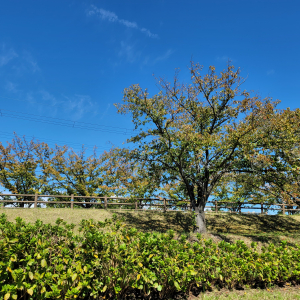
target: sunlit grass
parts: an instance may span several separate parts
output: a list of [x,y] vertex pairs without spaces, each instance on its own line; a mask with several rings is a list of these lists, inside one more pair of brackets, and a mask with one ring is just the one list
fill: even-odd
[[248,300],[262,300],[266,299],[289,300],[300,299],[300,286],[293,286],[291,287],[285,287],[281,288],[279,287],[275,287],[264,289],[253,289],[237,290],[231,291],[224,289],[219,291],[207,292],[198,296],[190,299],[207,300],[213,300],[217,299],[224,300],[222,299],[235,300],[243,299]]

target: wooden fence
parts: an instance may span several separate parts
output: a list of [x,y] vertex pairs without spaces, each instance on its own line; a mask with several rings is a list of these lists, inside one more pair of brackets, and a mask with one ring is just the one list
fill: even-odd
[[[189,200],[179,200],[160,198],[152,198],[146,199],[138,198],[134,199],[115,197],[80,196],[70,195],[41,195],[37,194],[0,194],[0,198],[5,197],[20,197],[33,198],[33,200],[10,200],[6,199],[0,200],[0,207],[4,207],[4,203],[16,204],[19,203],[33,205],[34,208],[38,208],[38,204],[43,204],[47,206],[59,204],[69,206],[72,210],[76,205],[83,207],[83,205],[95,208],[95,207],[107,209],[118,205],[122,210],[126,207],[137,210],[151,209],[155,206],[157,210],[168,211],[185,211],[192,210]],[[285,203],[281,204],[277,203],[276,204],[253,202],[233,202],[209,201],[206,203],[211,203],[214,205],[206,205],[207,212],[213,212],[218,213],[227,211],[221,211],[221,209],[229,209],[229,212],[234,213],[246,213],[241,211],[243,209],[260,210],[260,214],[267,214],[268,210],[280,210],[284,215],[287,212],[295,212],[300,211],[300,209],[293,208],[293,206],[299,207],[294,203]],[[68,201],[55,201],[39,200],[39,198],[60,198],[71,199]],[[92,199],[96,201],[74,201],[77,199]],[[270,208],[270,206],[279,206],[279,208]],[[117,200],[117,202],[111,202],[111,200]],[[181,205],[177,205],[179,201]],[[259,207],[255,207],[255,205],[259,205]]]

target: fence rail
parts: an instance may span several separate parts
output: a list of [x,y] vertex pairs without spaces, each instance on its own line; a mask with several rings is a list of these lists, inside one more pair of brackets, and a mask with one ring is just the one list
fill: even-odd
[[[129,207],[133,205],[135,210],[153,209],[152,207],[165,211],[192,210],[189,200],[178,200],[162,198],[136,198],[133,200],[128,198],[112,197],[105,196],[101,197],[97,196],[87,196],[65,195],[42,195],[35,193],[37,194],[0,194],[0,198],[5,197],[32,197],[33,201],[27,200],[10,200],[6,199],[0,200],[0,207],[4,207],[5,203],[15,204],[20,203],[32,205],[36,209],[40,203],[48,206],[58,204],[62,204],[69,205],[72,210],[76,204],[81,206],[86,205],[95,208],[95,206],[106,209],[111,208],[111,206],[120,206],[120,210],[125,206]],[[242,209],[260,210],[260,214],[267,214],[268,210],[277,210],[282,211],[283,214],[300,211],[298,208],[293,208],[294,206],[298,207],[297,203],[275,203],[247,202],[237,202],[215,201],[209,201],[206,203],[213,203],[213,205],[207,205],[205,209],[212,209],[208,211],[218,212],[227,212],[220,209],[229,209],[231,213],[242,213]],[[70,198],[70,201],[57,201],[37,200],[40,198]],[[93,199],[97,202],[89,201],[74,201],[74,199],[79,199]],[[111,202],[109,201],[114,199],[124,202]],[[277,206],[280,208],[269,208],[272,206]],[[253,205],[258,205],[261,207],[256,207]],[[179,206],[178,202],[182,203]],[[250,207],[245,206],[247,205],[251,205]]]

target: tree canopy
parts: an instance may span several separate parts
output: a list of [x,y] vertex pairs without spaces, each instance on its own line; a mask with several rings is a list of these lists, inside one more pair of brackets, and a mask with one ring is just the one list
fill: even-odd
[[[285,149],[290,153],[291,149],[295,148],[299,140],[299,135],[295,135],[299,124],[299,111],[293,112],[289,110],[281,111],[276,108],[278,102],[268,98],[262,99],[257,96],[250,96],[249,92],[240,89],[244,80],[240,75],[240,70],[229,64],[225,70],[217,74],[214,66],[210,66],[207,74],[202,75],[203,66],[192,62],[190,69],[191,80],[189,84],[179,82],[177,73],[172,83],[162,79],[158,79],[159,90],[158,94],[151,96],[137,84],[131,86],[124,90],[123,104],[116,104],[119,113],[131,115],[137,134],[131,137],[127,142],[136,144],[135,151],[131,152],[135,159],[146,164],[149,174],[160,174],[160,182],[167,184],[174,182],[180,183],[181,190],[187,195],[196,214],[196,229],[200,232],[206,232],[204,208],[206,203],[225,175],[232,174],[257,174],[267,181],[271,178],[267,176],[276,173],[269,165],[277,164],[280,169],[288,159],[282,155],[280,163],[277,158],[279,151]],[[281,174],[286,177],[287,168]],[[289,116],[293,116],[293,122]],[[282,142],[279,147],[278,141]]]

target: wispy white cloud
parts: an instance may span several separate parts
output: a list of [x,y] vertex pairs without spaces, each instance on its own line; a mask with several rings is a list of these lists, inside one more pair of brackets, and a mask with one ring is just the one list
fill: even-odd
[[142,66],[149,65],[154,65],[163,61],[167,60],[175,51],[173,49],[169,49],[162,54],[158,56],[154,57],[148,56],[150,55],[145,56],[142,62]]
[[216,60],[222,62],[226,62],[230,61],[233,62],[236,60],[234,59],[233,59],[226,55],[222,55],[224,56],[218,56],[217,55]]
[[10,81],[7,81],[5,85],[5,90],[12,93],[17,93],[18,91],[17,86],[18,85]]
[[21,76],[27,75],[29,73],[37,73],[41,71],[41,70],[36,60],[30,52],[26,50],[23,50],[20,54],[18,58],[14,64],[12,68],[16,73],[16,75]]
[[133,43],[131,43],[126,41],[122,41],[121,40],[119,49],[117,53],[118,57],[126,60],[126,62],[133,63],[140,63],[140,66],[153,65],[154,65],[161,62],[166,60],[175,52],[173,49],[169,49],[160,55],[155,57],[154,55],[146,55],[146,57],[142,51],[137,49],[138,47]]
[[15,59],[17,59],[14,64],[14,68],[20,70],[20,69],[34,72],[39,71],[40,71],[40,69],[37,62],[34,58],[31,53],[25,50],[19,54],[12,48],[7,49],[6,45],[2,44],[0,48],[0,67],[7,65],[7,64]]
[[28,93],[26,99],[31,105],[35,105],[41,113],[44,113],[45,109],[54,117],[58,115],[61,112],[67,113],[69,118],[75,121],[85,118],[87,114],[94,115],[98,113],[98,107],[97,103],[93,101],[88,95],[82,95],[76,94],[72,96],[64,95],[58,96],[58,97],[52,94],[45,90],[41,90],[34,93]]
[[12,60],[17,57],[18,57],[18,55],[13,48],[6,49],[6,45],[4,44],[2,44],[0,54],[0,67],[1,67],[7,64]]
[[[0,47],[0,67],[5,67],[11,71],[10,74],[11,75],[23,76],[26,73],[35,73],[40,70],[40,68],[36,60],[30,52],[26,50],[20,51],[17,52],[13,47],[8,47],[3,43]],[[6,75],[7,77],[7,72]]]
[[26,51],[24,51],[23,56],[23,57],[27,64],[29,68],[34,73],[40,71],[40,68],[37,62],[34,58],[30,52]]
[[86,114],[90,114],[94,115],[97,114],[98,108],[96,103],[91,100],[90,96],[86,95],[79,95],[77,94],[71,97],[69,96],[64,96],[65,101],[63,101],[62,105],[64,106],[65,110],[72,113],[72,119],[74,120],[78,120],[83,118]]
[[118,51],[118,55],[120,58],[124,57],[128,63],[133,63],[139,60],[141,55],[141,52],[136,50],[136,48],[134,45],[124,41],[121,41],[120,46],[120,50]]
[[145,34],[149,37],[153,38],[157,38],[159,36],[156,34],[154,34],[149,30],[143,27],[139,27],[136,22],[129,21],[124,19],[121,19],[113,12],[99,8],[94,5],[91,5],[89,9],[87,11],[87,15],[90,16],[96,16],[103,20],[111,22],[115,22],[120,24],[128,28],[131,28],[136,29]]
[[38,101],[42,104],[46,104],[47,107],[51,106],[55,106],[55,105],[59,104],[59,102],[54,95],[45,90],[42,90],[37,93],[38,98],[39,96],[41,100],[42,101]]
[[167,59],[174,53],[174,50],[170,49],[168,49],[163,55],[156,57],[155,61],[154,59],[154,63],[155,63],[166,60]]
[[101,119],[106,116],[111,106],[111,105],[109,102],[106,106],[106,109],[101,113],[101,117],[99,118]]

